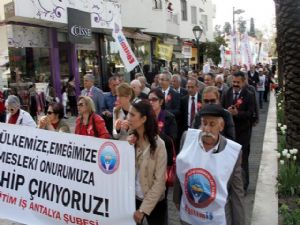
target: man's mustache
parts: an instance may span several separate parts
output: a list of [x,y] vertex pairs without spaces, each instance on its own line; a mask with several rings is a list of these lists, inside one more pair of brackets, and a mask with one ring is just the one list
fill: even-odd
[[215,139],[217,137],[210,132],[203,132],[202,135],[202,137],[210,137]]
[[238,86],[232,86],[235,88],[241,88]]

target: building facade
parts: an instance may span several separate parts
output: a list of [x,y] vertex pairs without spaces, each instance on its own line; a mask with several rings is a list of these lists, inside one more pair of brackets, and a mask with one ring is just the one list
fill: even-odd
[[33,82],[37,84],[37,87],[45,90],[45,85],[49,83],[55,88],[57,96],[61,96],[62,85],[72,78],[75,79],[77,95],[79,94],[82,83],[82,78],[85,73],[91,73],[95,74],[97,86],[102,86],[107,80],[110,72],[108,52],[111,39],[111,32],[115,22],[121,24],[121,6],[116,2],[111,2],[100,0],[85,1],[81,0],[63,0],[59,1],[35,0],[16,0],[12,1],[2,1],[0,7],[1,11],[0,16],[1,23],[0,28],[1,42],[0,47],[1,75],[1,87],[8,87],[13,90],[17,90],[19,95],[26,96],[24,93]]
[[193,42],[194,36],[192,30],[195,25],[200,25],[205,29],[200,41],[210,41],[213,37],[212,19],[215,13],[215,7],[210,0],[174,0],[170,1],[162,0],[124,0],[120,1],[96,0],[1,0],[0,6],[0,88],[8,88],[17,91],[25,100],[29,85],[35,82],[39,90],[45,91],[47,83],[52,84],[56,91],[56,95],[60,98],[62,86],[71,78],[75,79],[77,95],[79,94],[83,75],[88,72],[94,74],[96,78],[96,85],[103,89],[107,86],[108,77],[116,72],[127,73],[127,81],[131,78],[125,69],[111,34],[115,23],[121,25],[130,45],[141,65],[132,72],[142,71],[146,74],[153,75],[166,66],[175,71],[184,66],[193,66],[197,57]]

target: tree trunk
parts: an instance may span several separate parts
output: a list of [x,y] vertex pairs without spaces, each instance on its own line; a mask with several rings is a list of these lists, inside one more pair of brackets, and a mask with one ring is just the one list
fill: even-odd
[[300,0],[275,0],[277,17],[277,35],[279,66],[279,72],[282,72],[284,80],[285,113],[286,117],[287,133],[286,142],[287,140],[287,148],[295,148],[300,149],[300,16]]

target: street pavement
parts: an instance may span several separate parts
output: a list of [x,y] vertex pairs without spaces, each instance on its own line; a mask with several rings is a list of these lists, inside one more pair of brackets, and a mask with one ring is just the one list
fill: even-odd
[[[264,108],[260,110],[260,119],[259,124],[253,127],[251,143],[251,147],[249,159],[249,164],[250,182],[247,194],[246,193],[245,199],[246,225],[251,225],[251,220],[252,214],[255,195],[256,184],[258,175],[259,168],[262,152],[263,141],[265,129],[266,121],[268,110],[268,103],[265,103]],[[168,207],[169,225],[181,225],[179,218],[179,214],[172,200],[173,188],[169,188],[168,195]],[[70,126],[72,132],[74,133],[75,117],[71,117],[66,120]],[[0,225],[21,225],[12,221],[4,220],[0,220]]]

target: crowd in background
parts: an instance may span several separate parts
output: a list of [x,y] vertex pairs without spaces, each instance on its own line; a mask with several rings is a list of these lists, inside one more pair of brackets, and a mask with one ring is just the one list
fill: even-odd
[[[250,151],[250,141],[253,127],[259,122],[259,110],[264,108],[271,88],[274,87],[274,78],[275,68],[268,65],[257,64],[248,69],[237,65],[227,69],[211,66],[210,72],[205,74],[200,71],[182,71],[173,74],[167,69],[158,74],[150,81],[141,73],[137,73],[130,83],[124,82],[123,77],[118,75],[110,76],[108,83],[110,92],[106,93],[94,85],[95,77],[89,73],[84,76],[84,88],[77,99],[73,78],[69,80],[62,90],[62,99],[58,101],[51,83],[48,87],[42,109],[33,84],[30,88],[30,103],[29,112],[24,111],[21,107],[21,99],[16,95],[10,95],[6,96],[0,91],[0,122],[36,127],[42,129],[60,132],[71,132],[70,125],[64,120],[71,116],[76,116],[75,129],[75,134],[92,136],[106,139],[127,140],[135,146],[136,156],[136,204],[137,210],[134,214],[134,218],[137,223],[141,223],[145,215],[149,225],[168,224],[166,197],[169,185],[166,181],[166,174],[173,164],[176,156],[180,151],[182,137],[189,128],[199,129],[201,125],[201,109],[207,105],[216,104],[224,109],[223,117],[225,124],[221,134],[226,138],[242,145],[242,159],[241,163],[244,193],[246,193],[249,185],[249,176],[248,159]],[[38,116],[43,112],[44,116]]]

